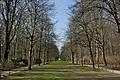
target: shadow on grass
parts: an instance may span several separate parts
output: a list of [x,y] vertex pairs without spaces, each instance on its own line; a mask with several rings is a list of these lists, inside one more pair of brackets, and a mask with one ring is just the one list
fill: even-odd
[[8,76],[8,80],[120,80],[120,79],[119,75],[103,71],[102,71],[98,69],[94,70],[91,68],[84,66],[76,65],[72,65],[68,64],[66,65],[65,66],[66,62],[59,62],[61,63],[57,62],[56,63],[54,62],[49,65],[40,66],[40,67],[38,66],[34,68],[30,71],[22,71],[18,73],[14,74],[10,76]]

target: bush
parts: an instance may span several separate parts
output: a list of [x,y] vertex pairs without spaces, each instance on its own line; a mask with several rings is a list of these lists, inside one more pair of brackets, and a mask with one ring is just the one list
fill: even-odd
[[109,68],[116,69],[120,67],[120,60],[119,56],[107,56],[106,60],[107,58],[107,63]]

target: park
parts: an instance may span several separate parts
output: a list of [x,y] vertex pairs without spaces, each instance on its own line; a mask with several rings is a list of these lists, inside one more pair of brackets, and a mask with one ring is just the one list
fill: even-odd
[[9,75],[6,79],[7,80],[7,79],[10,80],[118,80],[120,79],[120,75],[118,74],[117,74],[110,72],[105,71],[98,69],[93,69],[89,67],[85,66],[78,65],[74,65],[69,62],[63,61],[55,61],[57,62],[52,62],[48,65],[44,65],[33,67],[32,70],[28,71],[29,70],[24,70],[14,74]]
[[120,80],[120,0],[0,0],[0,80]]

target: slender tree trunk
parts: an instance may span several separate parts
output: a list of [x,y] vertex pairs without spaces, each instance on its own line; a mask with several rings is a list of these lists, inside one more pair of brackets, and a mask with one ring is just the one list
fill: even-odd
[[46,59],[46,53],[45,48],[44,46],[43,58],[43,65],[45,65]]
[[46,60],[47,64],[49,64],[49,51],[47,51]]
[[30,50],[29,55],[28,66],[28,70],[31,70],[31,65],[32,61],[31,63],[32,59],[32,55],[31,57],[33,50],[33,36],[31,36],[30,45]]
[[47,46],[47,53],[46,57],[47,61],[46,59],[47,64],[49,64],[49,42],[50,36],[49,38],[50,34],[50,29],[48,27],[48,33],[47,31],[48,36],[47,34],[48,39]]
[[25,43],[25,49],[24,47],[25,51],[25,59],[27,59],[27,55],[28,49],[28,40],[26,38]]
[[27,50],[25,46],[24,51],[25,54],[24,55],[26,60],[27,56],[26,58],[27,52]]
[[[40,64],[40,60],[41,48],[41,41],[42,37],[40,40],[40,42],[39,47],[40,45],[39,50],[39,67],[41,63]],[[42,34],[41,33],[41,35],[42,35]]]
[[77,52],[76,54],[76,64],[79,64],[78,60],[79,62],[79,56]]
[[95,69],[95,65],[93,53],[92,48],[92,41],[89,37],[89,34],[86,27],[85,28],[86,34],[88,41],[88,45],[90,54],[93,67],[93,69]]
[[0,29],[0,62],[1,64],[1,59],[2,49],[2,45],[1,47],[2,43],[2,31]]
[[105,50],[103,46],[103,58],[105,66],[107,66],[106,56],[105,55]]
[[[41,29],[40,40],[40,42],[39,47],[40,45],[39,50],[39,67],[41,63],[40,62],[41,57],[40,59],[41,51],[41,46],[43,33],[43,26]],[[43,22],[43,21],[42,20],[42,22]]]
[[91,41],[89,41],[89,48],[91,59],[93,67],[94,70],[95,68],[95,66],[93,54],[91,45]]
[[15,64],[15,60],[16,52],[16,43],[15,41],[14,48],[14,62]]
[[46,60],[46,32],[45,34],[44,44],[44,48],[43,57],[43,63],[45,66]]
[[100,53],[99,47],[98,49],[98,53],[97,60],[98,67],[99,67],[99,63]]
[[120,23],[118,21],[117,23],[118,29],[118,33],[120,33]]
[[81,45],[81,65],[83,66],[84,65],[83,58],[83,50]]
[[76,46],[76,64],[80,64],[78,63],[79,59],[78,50],[77,51],[78,47],[76,44],[75,48]]
[[48,42],[47,47],[47,51],[46,60],[47,64],[49,64],[49,39]]
[[112,48],[111,52],[112,50],[112,55],[115,56],[115,53],[113,44],[111,42],[111,50]]
[[[2,41],[1,43],[2,37],[2,31],[0,29],[0,64],[2,65],[1,62],[2,62],[1,58],[2,50],[2,45],[1,47],[2,43],[1,45]],[[1,78],[1,69],[0,71],[0,80]],[[0,66],[0,70],[2,67],[2,66]],[[0,25],[0,27],[1,27],[1,26]]]
[[41,63],[40,64],[40,60],[41,48],[41,40],[40,42],[39,53],[39,67]]
[[72,64],[75,64],[74,59],[74,53],[71,48],[71,56]]
[[103,38],[103,44],[102,48],[103,52],[102,50],[103,54],[103,58],[105,66],[107,66],[107,63],[105,53],[105,42]]

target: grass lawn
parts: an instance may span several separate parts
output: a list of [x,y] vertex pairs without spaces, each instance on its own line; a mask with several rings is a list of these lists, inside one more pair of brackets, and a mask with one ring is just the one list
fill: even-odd
[[[56,61],[58,62],[53,62],[48,65],[42,65],[39,67],[38,65],[35,69],[34,67],[31,71],[24,71],[14,74],[10,76],[9,75],[7,80],[120,80],[120,79],[119,75],[108,72],[103,71],[99,70],[98,69],[94,70],[88,67],[83,66],[85,67],[83,67],[79,65],[72,65],[71,63],[62,61]],[[103,78],[105,79],[102,79]]]

